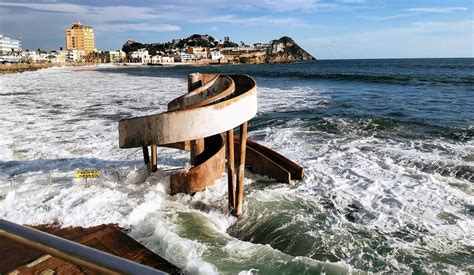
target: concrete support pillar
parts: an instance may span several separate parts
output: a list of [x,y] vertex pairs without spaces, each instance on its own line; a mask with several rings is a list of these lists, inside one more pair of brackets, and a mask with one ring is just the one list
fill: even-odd
[[149,153],[148,148],[147,146],[143,146],[142,148],[143,152],[144,162],[147,167],[149,167],[150,161]]
[[234,160],[234,142],[233,129],[230,130],[226,132],[226,145],[227,163],[228,185],[228,201],[229,209],[235,209],[235,183]]
[[240,127],[240,153],[239,151],[240,156],[238,169],[238,173],[236,191],[236,197],[235,208],[233,212],[234,216],[240,216],[242,213],[242,208],[244,191],[245,171],[246,146],[248,122],[244,122]]
[[152,172],[156,172],[157,170],[157,147],[156,145],[152,145],[151,148],[151,170]]
[[[196,140],[192,140],[190,143],[190,148],[191,146],[190,153],[190,162],[193,167],[196,163],[196,156],[200,154],[204,151],[204,139],[198,139]],[[202,86],[202,75],[198,73],[188,74],[188,92],[190,92],[199,87]]]

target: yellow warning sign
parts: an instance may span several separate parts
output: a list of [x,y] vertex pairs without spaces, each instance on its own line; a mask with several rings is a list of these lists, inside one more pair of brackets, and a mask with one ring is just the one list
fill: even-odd
[[78,178],[96,178],[100,176],[101,175],[101,171],[99,170],[79,170],[78,172],[77,170],[75,177]]

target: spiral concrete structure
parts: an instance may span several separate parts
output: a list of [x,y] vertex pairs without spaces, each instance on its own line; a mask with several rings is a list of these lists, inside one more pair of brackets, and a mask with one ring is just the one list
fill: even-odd
[[[257,93],[255,80],[247,75],[190,74],[188,78],[188,92],[168,103],[168,112],[119,120],[119,148],[129,148],[142,147],[146,165],[150,163],[147,146],[151,146],[151,170],[156,172],[156,146],[177,148],[191,151],[191,169],[172,175],[170,180],[172,193],[192,193],[201,191],[221,177],[227,162],[229,205],[235,215],[240,215],[242,210],[244,172],[246,163],[252,171],[272,177],[282,182],[291,183],[291,179],[301,179],[304,174],[302,167],[274,151],[260,144],[251,141],[247,142],[247,122],[257,114]],[[235,127],[240,127],[240,136],[234,140],[234,131]],[[238,163],[235,177],[234,160]]]

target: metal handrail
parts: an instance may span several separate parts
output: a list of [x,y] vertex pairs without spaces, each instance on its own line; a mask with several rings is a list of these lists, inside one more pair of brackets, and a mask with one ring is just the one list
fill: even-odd
[[0,235],[48,254],[64,260],[95,271],[107,274],[167,274],[167,273],[139,264],[123,258],[100,251],[96,249],[55,236],[41,231],[1,219],[0,220]]

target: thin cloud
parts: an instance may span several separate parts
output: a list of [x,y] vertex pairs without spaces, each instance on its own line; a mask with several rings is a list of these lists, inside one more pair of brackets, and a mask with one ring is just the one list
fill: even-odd
[[420,7],[418,8],[412,8],[404,9],[405,13],[383,16],[357,16],[360,18],[377,21],[382,21],[403,18],[412,17],[418,15],[422,13],[450,13],[458,11],[466,11],[469,9],[465,7]]
[[70,13],[84,13],[89,11],[86,6],[64,3],[18,3],[4,2],[0,2],[0,6],[17,7],[21,7],[39,11],[53,12]]
[[421,13],[450,13],[458,11],[466,11],[469,9],[465,7],[427,7],[425,8],[414,8],[404,9],[405,13],[391,15],[385,16],[359,16],[359,18],[362,18],[377,21],[383,21],[387,20],[403,18],[416,16],[417,15]]
[[341,0],[338,2],[342,3],[351,4],[362,4],[366,3],[366,0]]
[[238,17],[234,15],[224,15],[220,16],[216,16],[204,18],[198,18],[190,20],[193,23],[217,23],[238,24],[253,25],[262,23],[276,25],[284,25],[298,27],[305,27],[310,25],[303,22],[297,18],[292,17],[280,18],[271,17],[265,16],[244,18]]
[[337,4],[321,2],[316,0],[263,0],[258,5],[263,8],[271,10],[275,12],[303,11],[309,12],[314,11],[321,9],[325,9],[337,6]]
[[[276,13],[295,12],[303,12],[307,13],[338,6],[338,3],[334,3],[322,2],[318,0],[262,0],[258,1],[252,0],[230,1],[220,0],[222,1],[208,0],[202,0],[198,2],[209,10],[220,11],[224,10],[237,11],[263,11]],[[181,7],[195,7],[196,5],[194,1],[190,2],[180,0],[182,1],[175,1],[174,5]],[[183,4],[188,3],[187,6]]]
[[181,26],[170,24],[159,24],[145,23],[141,23],[119,24],[116,23],[112,24],[100,24],[95,26],[94,29],[99,32],[104,32],[109,33],[112,28],[116,32],[128,32],[132,31],[151,32],[176,32],[181,30]]
[[94,17],[101,21],[114,20],[118,18],[122,20],[137,20],[152,19],[160,17],[160,15],[153,13],[152,9],[145,7],[119,6],[113,6],[99,7],[82,5],[61,3],[57,4],[49,3],[15,3],[5,2],[0,4],[0,6],[13,7],[18,7],[27,8],[35,11],[44,12],[67,13],[75,14],[83,16],[89,16]]
[[[112,30],[115,32],[139,31],[146,32],[173,32],[180,31],[181,27],[175,24],[160,23],[156,24],[149,22],[145,22],[154,19],[163,19],[167,17],[174,17],[178,14],[167,14],[155,13],[153,9],[146,7],[116,6],[104,6],[102,7],[71,4],[35,3],[13,3],[5,2],[0,4],[0,7],[17,7],[30,9],[30,13],[17,13],[5,15],[4,19],[13,22],[20,20],[25,20],[31,18],[33,14],[46,13],[56,13],[55,17],[69,18],[73,21],[80,21],[93,26],[96,31],[103,32],[109,32]],[[21,16],[27,16],[22,19]],[[117,22],[118,18],[120,22]]]
[[412,8],[406,9],[404,10],[410,12],[427,13],[450,13],[458,11],[466,11],[469,9],[465,7],[420,7],[418,8]]
[[377,21],[382,21],[396,19],[402,18],[411,17],[414,15],[409,13],[404,13],[402,14],[398,14],[386,16],[357,16],[360,18]]

